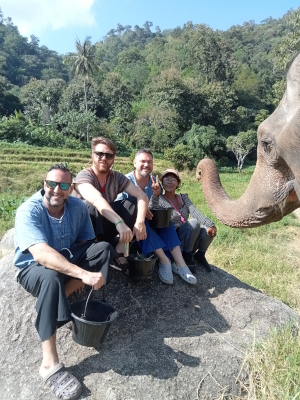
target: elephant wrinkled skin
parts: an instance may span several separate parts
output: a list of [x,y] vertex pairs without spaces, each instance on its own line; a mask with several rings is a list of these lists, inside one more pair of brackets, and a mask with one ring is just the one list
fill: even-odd
[[204,159],[199,162],[196,172],[197,179],[201,170],[201,181],[205,198],[212,211],[219,220],[226,225],[238,228],[246,228],[255,227],[277,221],[296,209],[300,206],[300,69],[300,55],[298,55],[293,62],[287,74],[287,87],[284,95],[276,110],[258,128],[257,164],[247,189],[243,195],[237,200],[232,200],[226,193],[222,187],[217,169],[213,161],[209,159]]

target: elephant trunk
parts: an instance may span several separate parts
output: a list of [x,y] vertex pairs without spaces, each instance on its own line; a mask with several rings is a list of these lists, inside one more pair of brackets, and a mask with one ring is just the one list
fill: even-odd
[[244,194],[238,200],[232,200],[223,189],[216,166],[212,160],[208,159],[201,160],[198,165],[196,175],[200,169],[203,192],[206,200],[213,213],[222,223],[231,227],[240,228],[246,228],[255,227],[277,221],[300,206],[300,202],[295,194],[293,176],[287,166],[281,165],[281,173],[271,166],[263,166],[258,153],[258,161],[250,182]]

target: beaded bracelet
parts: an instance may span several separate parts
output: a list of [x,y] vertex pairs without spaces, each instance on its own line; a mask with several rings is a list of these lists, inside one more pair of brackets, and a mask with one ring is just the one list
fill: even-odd
[[116,226],[120,223],[124,222],[125,221],[121,219],[120,221],[119,219],[119,221],[115,223],[115,227]]

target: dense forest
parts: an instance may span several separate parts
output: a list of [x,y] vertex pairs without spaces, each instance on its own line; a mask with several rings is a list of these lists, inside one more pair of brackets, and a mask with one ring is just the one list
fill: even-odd
[[76,40],[76,52],[60,55],[44,46],[39,46],[39,39],[32,35],[29,39],[20,35],[17,27],[10,18],[5,18],[0,9],[0,141],[21,142],[42,146],[85,148],[93,136],[101,134],[111,137],[118,145],[119,151],[123,152],[146,146],[172,160],[176,159],[178,165],[192,168],[199,159],[206,156],[213,158],[221,165],[228,163],[228,157],[248,154],[255,146],[257,126],[275,109],[285,89],[285,72],[289,62],[299,47],[300,8],[295,11],[290,11],[279,19],[269,18],[258,24],[251,21],[232,27],[226,31],[215,31],[205,25],[188,22],[182,27],[162,31],[147,20],[142,27],[117,25],[116,29],[111,29],[104,38],[93,45],[89,36],[83,41]]

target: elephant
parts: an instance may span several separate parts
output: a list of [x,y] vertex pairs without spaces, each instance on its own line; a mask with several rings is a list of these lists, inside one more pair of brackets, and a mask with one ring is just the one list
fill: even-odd
[[215,216],[224,224],[234,228],[249,228],[263,225],[278,221],[291,212],[300,207],[300,53],[292,63],[288,71],[286,79],[286,90],[277,108],[268,118],[259,125],[257,133],[258,144],[257,149],[257,163],[249,184],[246,190],[238,200],[232,200],[222,187],[216,165],[213,161],[207,158],[201,160],[196,169],[196,178],[201,181],[205,199]]

